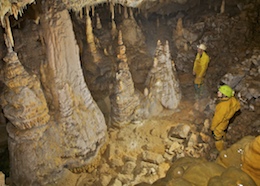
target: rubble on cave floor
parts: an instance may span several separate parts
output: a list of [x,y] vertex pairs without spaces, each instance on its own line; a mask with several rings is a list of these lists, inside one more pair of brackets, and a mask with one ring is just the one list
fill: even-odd
[[[93,179],[88,181],[98,185],[135,185],[141,183],[147,183],[151,184],[157,180],[165,176],[172,163],[178,159],[184,157],[192,157],[210,159],[211,157],[209,152],[212,147],[208,129],[210,124],[205,111],[210,101],[207,97],[203,98],[199,101],[194,99],[193,92],[193,84],[187,85],[183,84],[185,88],[184,93],[185,95],[189,94],[189,97],[183,97],[179,107],[174,111],[167,111],[161,116],[154,117],[137,123],[130,123],[122,128],[110,128],[108,132],[109,134],[109,138],[106,150],[102,157],[101,162],[93,172],[87,175]],[[185,81],[189,83],[189,79]]]

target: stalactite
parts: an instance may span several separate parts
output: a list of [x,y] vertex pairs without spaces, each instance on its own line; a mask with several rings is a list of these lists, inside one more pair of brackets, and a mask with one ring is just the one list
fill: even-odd
[[138,8],[138,14],[141,14],[141,10],[142,9]]
[[122,8],[120,4],[118,6],[118,13],[121,14],[122,12]]
[[101,21],[98,13],[96,15],[96,25],[97,29],[101,29],[102,27]]
[[14,3],[10,6],[13,6],[11,7],[12,11],[13,15],[14,15],[15,19],[18,19],[18,16],[20,7],[17,6],[19,5]]
[[5,18],[5,26],[4,24],[6,34],[9,39],[10,43],[12,47],[14,46],[14,42],[12,33],[10,25],[9,18],[8,16],[5,16],[4,20]]
[[116,37],[118,33],[116,25],[115,20],[112,20],[112,27],[111,25],[112,29],[111,27],[111,33],[112,39],[116,39],[114,38]]
[[82,20],[83,16],[83,10],[81,8],[79,12],[79,16]]
[[125,7],[124,8],[124,18],[127,19],[128,17],[128,10],[127,9],[129,8]]
[[95,62],[99,61],[99,58],[97,56],[97,49],[95,43],[95,37],[93,33],[92,23],[91,19],[89,15],[89,9],[90,8],[86,7],[86,35],[87,43],[89,44],[89,48],[91,53],[93,57],[93,61]]
[[111,19],[114,20],[115,11],[114,10],[114,4],[112,3],[110,3],[110,9],[111,15]]
[[93,6],[95,5],[91,6],[92,16],[93,18],[95,14],[95,6]]
[[133,12],[132,8],[129,8],[129,12],[130,18],[134,18]]

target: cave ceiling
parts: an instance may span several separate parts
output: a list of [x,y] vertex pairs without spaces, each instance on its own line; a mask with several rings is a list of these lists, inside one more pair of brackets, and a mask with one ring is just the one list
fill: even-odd
[[[149,12],[156,12],[160,14],[168,14],[180,10],[186,10],[192,7],[197,4],[203,2],[200,0],[58,0],[54,1],[50,1],[53,6],[55,4],[64,5],[68,10],[79,11],[84,7],[89,6],[95,6],[100,4],[110,2],[108,3],[118,4],[129,7],[136,8]],[[0,5],[0,11],[1,23],[3,26],[3,20],[5,15],[12,15],[16,18],[22,15],[27,6],[33,3],[38,3],[34,0],[1,0]],[[48,2],[47,0],[43,2]],[[228,2],[231,3],[232,1]]]

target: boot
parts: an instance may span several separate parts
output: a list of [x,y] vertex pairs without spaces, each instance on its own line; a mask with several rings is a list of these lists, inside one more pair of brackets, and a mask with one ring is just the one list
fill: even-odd
[[219,152],[223,150],[224,148],[224,141],[222,140],[218,140],[220,141],[215,141],[215,144],[216,148]]

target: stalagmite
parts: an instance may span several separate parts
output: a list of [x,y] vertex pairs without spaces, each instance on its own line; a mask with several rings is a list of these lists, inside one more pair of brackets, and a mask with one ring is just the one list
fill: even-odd
[[134,85],[130,71],[127,62],[126,52],[126,48],[124,44],[123,45],[122,33],[123,32],[119,31],[118,38],[118,49],[117,60],[118,58],[116,77],[114,81],[114,86],[112,92],[110,96],[111,106],[111,114],[112,124],[117,127],[121,127],[130,122],[133,120],[133,116],[135,108],[136,108],[139,103],[139,101],[138,97],[135,93]]
[[[118,36],[118,44],[119,46],[123,45],[122,31],[120,30],[119,29]],[[124,54],[125,54],[125,53],[124,52]]]
[[101,21],[98,13],[96,15],[96,25],[97,29],[101,29],[102,27]]
[[16,53],[13,52],[8,54],[8,56],[4,59],[7,64],[5,71],[6,76],[5,78],[5,82],[8,88],[5,93],[4,101],[2,105],[5,115],[18,129],[23,130],[28,129],[46,124],[50,118],[48,114],[48,109],[45,98],[43,94],[40,89],[40,84],[38,79],[34,76],[29,76],[29,75],[20,64]]
[[222,15],[225,11],[225,0],[222,0],[220,11],[220,12]]
[[[48,113],[49,112],[45,98],[40,86],[40,82],[35,75],[30,75],[24,68],[18,59],[17,54],[10,49],[8,49],[8,53],[4,60],[6,64],[4,68],[4,83],[6,84],[6,88],[4,90],[4,94],[2,98],[2,107],[5,115],[9,120],[17,129],[21,130],[30,129],[34,127],[38,127],[44,125],[48,122],[50,117]],[[9,37],[5,39],[10,39]],[[7,47],[11,47],[7,45]],[[8,43],[8,41],[5,42]]]
[[165,46],[163,46],[160,40],[158,40],[157,45],[156,51],[155,52],[154,63],[153,67],[150,71],[146,80],[145,85],[150,88],[150,93],[159,100],[164,107],[168,109],[173,109],[177,108],[181,98],[181,94],[179,86],[179,83],[176,74],[175,68],[172,67],[172,63],[168,41],[167,40]]

